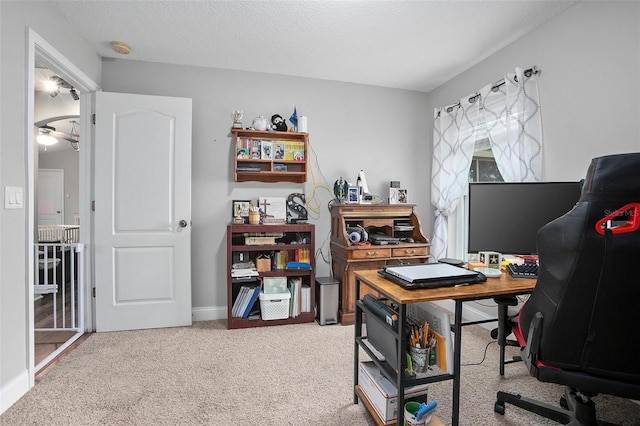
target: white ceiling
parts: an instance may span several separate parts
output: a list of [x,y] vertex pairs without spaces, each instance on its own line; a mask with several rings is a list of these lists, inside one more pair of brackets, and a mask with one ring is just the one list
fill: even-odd
[[193,0],[63,1],[51,1],[66,18],[96,49],[102,57],[124,57],[110,50],[110,41],[121,40],[131,44],[132,50],[126,59],[278,74],[331,80],[426,92],[430,91],[572,6],[577,1],[505,1],[404,1],[323,1],[309,0],[271,1],[267,0],[197,1]]

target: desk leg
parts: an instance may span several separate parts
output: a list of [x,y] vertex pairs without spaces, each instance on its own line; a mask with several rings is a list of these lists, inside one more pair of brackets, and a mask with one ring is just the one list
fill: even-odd
[[405,386],[405,370],[407,367],[406,357],[407,335],[405,328],[407,313],[407,304],[400,304],[398,308],[398,346],[397,350],[398,362],[398,370],[396,382],[396,387],[398,391],[397,414],[397,425],[403,425],[404,423]]
[[453,396],[452,419],[452,426],[458,426],[459,422],[460,391],[461,367],[461,344],[462,314],[463,302],[460,300],[455,300],[455,313],[454,336],[454,351],[453,382]]
[[[355,306],[355,321],[354,328],[355,332],[354,341],[354,404],[358,404],[359,399],[356,391],[355,390],[358,383],[359,361],[359,349],[358,338],[362,336],[362,311],[354,302]],[[356,277],[355,281],[354,296],[354,301],[355,301],[359,300],[360,288],[360,280]]]
[[507,304],[503,303],[498,303],[498,334],[497,339],[499,347],[500,356],[499,365],[499,374],[504,377],[505,363],[505,350],[506,342],[505,329],[507,318],[508,308]]

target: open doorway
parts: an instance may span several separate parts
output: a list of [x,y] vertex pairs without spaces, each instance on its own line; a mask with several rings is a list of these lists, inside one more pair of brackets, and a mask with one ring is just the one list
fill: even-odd
[[80,94],[76,88],[36,60],[34,72],[34,128],[37,151],[36,191],[34,195],[36,213],[37,241],[35,245],[36,269],[34,291],[34,361],[36,375],[52,361],[71,343],[84,333],[79,307],[81,303],[83,277],[79,276],[78,261],[83,254],[78,252],[79,237],[81,233],[79,208],[80,140]]
[[[89,286],[91,271],[89,256],[77,256],[78,248],[89,247],[91,242],[91,221],[89,205],[91,190],[91,132],[81,126],[90,116],[90,94],[101,89],[97,85],[55,49],[30,29],[28,37],[29,45],[27,130],[28,198],[29,231],[27,235],[30,267],[28,285],[29,341],[30,357],[29,385],[33,386],[35,373],[46,366],[57,355],[76,342],[84,332],[93,329],[92,310]],[[71,296],[71,287],[76,294],[82,289],[82,294],[73,305],[73,312],[59,314],[58,321],[71,324],[72,332],[65,336],[56,336],[51,346],[53,351],[44,357],[40,354],[36,355],[36,331],[40,326],[36,304],[48,294],[48,299],[55,300],[59,308],[63,306],[62,299]],[[38,201],[38,179],[39,169],[63,171],[61,208],[51,205],[41,206]],[[39,213],[53,213],[46,220],[54,220],[52,234],[43,237],[39,225]],[[38,143],[38,137],[42,135],[58,139],[55,144]],[[51,80],[58,84],[52,89],[43,87],[44,80]],[[51,246],[44,248],[38,246],[43,239],[50,239]],[[83,224],[87,231],[79,232]],[[59,210],[59,218],[53,218]],[[66,270],[66,277],[60,274]]]

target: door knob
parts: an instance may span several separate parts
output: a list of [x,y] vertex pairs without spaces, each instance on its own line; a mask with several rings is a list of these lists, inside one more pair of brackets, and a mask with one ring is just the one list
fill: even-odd
[[182,228],[186,228],[187,226],[187,221],[185,220],[180,220],[179,223],[179,227]]

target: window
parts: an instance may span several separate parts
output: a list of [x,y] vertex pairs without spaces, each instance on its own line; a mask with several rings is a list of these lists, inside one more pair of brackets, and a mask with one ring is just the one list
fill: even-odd
[[476,144],[476,150],[473,156],[469,172],[469,182],[503,182],[504,180],[497,166],[493,153],[490,148],[479,147],[483,141],[478,141]]
[[[469,172],[469,182],[503,182],[504,180],[497,166],[490,143],[487,125],[481,106],[479,111],[479,115],[475,119],[477,124],[475,130],[477,137],[475,144],[474,154],[472,160]],[[491,121],[489,124],[494,125]]]

